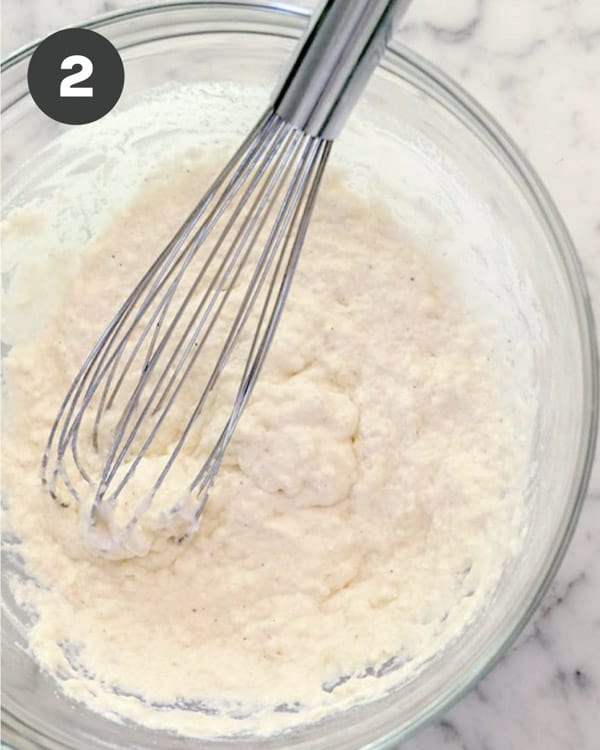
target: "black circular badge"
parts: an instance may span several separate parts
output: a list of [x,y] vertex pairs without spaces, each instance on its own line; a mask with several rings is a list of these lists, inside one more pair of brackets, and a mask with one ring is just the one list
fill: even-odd
[[28,70],[28,82],[30,94],[39,108],[52,119],[68,124],[85,124],[100,119],[114,107],[122,93],[124,82],[124,67],[118,51],[109,40],[92,30],[81,28],[69,28],[54,33],[41,42],[31,57]]

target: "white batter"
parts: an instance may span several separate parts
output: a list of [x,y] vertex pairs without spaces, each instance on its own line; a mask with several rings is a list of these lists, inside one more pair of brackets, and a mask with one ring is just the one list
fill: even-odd
[[[425,252],[406,243],[402,229],[380,210],[353,197],[335,176],[327,178],[277,337],[259,383],[232,442],[197,535],[187,544],[116,562],[96,555],[81,541],[76,504],[61,509],[41,489],[38,470],[43,448],[60,400],[85,355],[140,272],[180,224],[204,180],[202,167],[170,182],[155,177],[85,250],[80,268],[72,270],[60,311],[33,341],[12,347],[6,364],[8,404],[4,465],[10,527],[22,540],[20,551],[34,580],[12,583],[19,601],[36,609],[38,619],[30,634],[30,649],[39,663],[59,680],[62,690],[100,711],[191,734],[210,735],[245,730],[265,732],[315,718],[356,701],[367,700],[405,679],[458,636],[489,599],[516,538],[521,498],[515,487],[521,468],[522,439],[501,408],[503,373],[496,373],[483,353],[482,339],[495,334],[465,314],[453,282],[430,265]],[[8,223],[8,237],[44,230],[23,212]]]

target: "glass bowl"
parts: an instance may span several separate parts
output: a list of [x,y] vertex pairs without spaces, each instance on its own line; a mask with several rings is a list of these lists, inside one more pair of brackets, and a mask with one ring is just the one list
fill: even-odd
[[[237,748],[388,749],[448,708],[476,683],[509,647],[541,600],[564,554],[585,495],[594,449],[598,401],[597,360],[590,304],[575,250],[553,203],[530,166],[500,127],[461,89],[430,64],[397,43],[392,43],[335,150],[354,161],[357,186],[375,180],[393,209],[397,194],[413,193],[421,210],[402,218],[418,236],[429,237],[433,254],[447,251],[442,226],[461,239],[461,281],[472,304],[495,310],[513,345],[508,360],[537,406],[530,449],[527,499],[529,519],[520,552],[511,560],[488,608],[468,630],[410,682],[387,696],[284,735],[264,738],[243,737],[201,745],[226,750]],[[287,4],[242,0],[235,2],[179,2],[106,15],[87,24],[109,38],[121,51],[126,71],[125,91],[117,109],[127,108],[142,93],[172,78],[182,82],[229,81],[272,88],[308,18],[306,11]],[[5,584],[3,614],[3,739],[7,747],[82,750],[107,750],[111,748],[181,750],[198,746],[195,740],[110,721],[63,696],[50,677],[40,672],[26,651],[25,620]],[[18,201],[34,189],[39,171],[53,167],[47,149],[67,128],[44,117],[28,95],[26,73],[35,44],[17,52],[2,65],[3,186],[8,202]],[[2,578],[18,569],[18,557],[7,555]]]

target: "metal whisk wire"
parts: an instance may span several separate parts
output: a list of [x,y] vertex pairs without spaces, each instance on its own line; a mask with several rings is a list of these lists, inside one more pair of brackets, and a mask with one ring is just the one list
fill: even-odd
[[[60,480],[77,502],[81,501],[81,483],[72,479],[73,468],[95,495],[89,510],[91,525],[104,505],[110,509],[150,448],[209,337],[258,242],[269,226],[242,298],[210,375],[174,446],[148,494],[142,498],[121,532],[127,536],[147,508],[176,460],[262,294],[262,304],[231,412],[212,450],[178,502],[169,509],[172,514],[180,512],[190,491],[198,498],[192,513],[187,507],[186,516],[196,523],[226,446],[255,383],[283,308],[331,144],[303,133],[274,114],[264,117],[203,201],[139,283],[93,349],[70,388],[51,431],[43,461],[43,478],[54,497]],[[98,451],[102,417],[110,411],[132,368],[142,363],[134,382],[129,382],[125,405],[114,428],[99,479],[95,479],[80,457],[79,442],[82,425],[89,409],[95,409],[90,441]],[[236,206],[183,298],[169,315],[170,308],[194,257],[237,197]],[[119,472],[141,430],[144,439],[125,471]],[[220,263],[199,296],[198,291],[217,257]],[[160,371],[153,383],[150,378],[160,365]],[[183,321],[192,304],[193,312]]]
[[[170,242],[151,265],[94,346],[71,385],[51,429],[42,461],[42,479],[52,496],[62,503],[78,502],[86,531],[106,525],[110,543],[124,545],[175,467],[186,443],[200,470],[181,484],[175,500],[171,490],[161,508],[165,521],[184,520],[180,528],[193,529],[198,522],[226,448],[260,372],[286,300],[332,144],[383,51],[394,13],[398,16],[410,0],[324,0],[296,53],[290,70],[267,111]],[[122,501],[142,464],[152,467],[152,481]],[[247,349],[229,378],[228,366],[245,345]],[[208,448],[202,447],[207,434],[213,436]]]

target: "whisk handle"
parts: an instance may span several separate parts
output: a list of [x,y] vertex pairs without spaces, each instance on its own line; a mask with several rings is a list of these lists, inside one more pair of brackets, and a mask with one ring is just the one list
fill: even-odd
[[288,72],[276,93],[273,105],[277,114],[303,131],[331,141],[338,135],[357,99],[382,56],[394,22],[398,20],[409,5],[410,0],[323,0],[298,46]]

